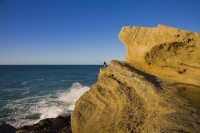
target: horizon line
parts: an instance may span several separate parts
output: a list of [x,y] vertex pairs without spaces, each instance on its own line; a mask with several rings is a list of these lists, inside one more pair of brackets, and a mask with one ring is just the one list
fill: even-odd
[[[10,65],[19,65],[17,66],[24,65],[104,65],[102,64],[0,64],[0,66],[4,66],[8,65],[12,66]],[[108,65],[108,64],[107,63],[107,65]]]

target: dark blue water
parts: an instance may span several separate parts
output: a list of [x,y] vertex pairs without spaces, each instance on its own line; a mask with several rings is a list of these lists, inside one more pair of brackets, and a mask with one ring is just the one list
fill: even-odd
[[16,127],[33,124],[37,122],[42,119],[55,117],[59,115],[65,116],[70,114],[74,107],[76,100],[85,92],[97,81],[97,77],[99,70],[102,66],[98,65],[35,65],[15,65],[10,66],[2,65],[0,68],[0,118],[10,124]]

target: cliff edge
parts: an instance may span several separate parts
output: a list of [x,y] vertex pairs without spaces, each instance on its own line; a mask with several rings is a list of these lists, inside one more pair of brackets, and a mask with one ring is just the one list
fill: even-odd
[[[75,108],[71,116],[71,124],[72,132],[77,133],[111,133],[154,132],[200,132],[200,116],[198,111],[199,103],[199,96],[200,92],[199,85],[199,57],[197,54],[199,50],[199,34],[194,32],[182,31],[178,29],[160,25],[156,28],[130,27],[123,27],[119,35],[120,40],[125,44],[127,51],[126,57],[128,62],[117,61],[113,60],[107,68],[101,68],[99,73],[97,82],[93,85],[89,91],[82,95],[76,103]],[[174,38],[178,40],[170,39],[166,36],[167,33],[171,36],[177,35]],[[182,35],[191,36],[189,43],[187,38],[182,37]],[[173,51],[170,50],[172,46],[175,53],[176,52],[179,54],[174,55]],[[185,56],[185,52],[188,52],[189,56]],[[184,51],[184,55],[178,55]],[[170,35],[170,30],[174,34]],[[182,38],[182,41],[178,39],[176,38]],[[193,57],[192,55],[196,55],[198,57]],[[188,49],[192,48],[193,52]],[[144,35],[140,35],[141,32]],[[193,97],[197,94],[195,98]]]

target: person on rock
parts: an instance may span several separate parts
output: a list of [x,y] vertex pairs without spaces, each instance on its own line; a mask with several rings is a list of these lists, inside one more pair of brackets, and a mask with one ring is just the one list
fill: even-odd
[[104,68],[106,68],[106,62],[104,60]]

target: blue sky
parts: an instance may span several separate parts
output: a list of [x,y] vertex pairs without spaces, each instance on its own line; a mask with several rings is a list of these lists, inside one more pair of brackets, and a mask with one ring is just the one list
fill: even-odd
[[136,26],[155,27],[159,24],[162,24],[187,30],[195,31],[200,33],[200,0],[163,0],[163,4],[160,4],[161,0],[0,0],[0,64],[80,64],[102,64],[96,60],[103,62],[104,60],[108,63],[112,60],[125,60],[124,56],[126,52],[123,44],[119,41],[118,36],[122,26]]

